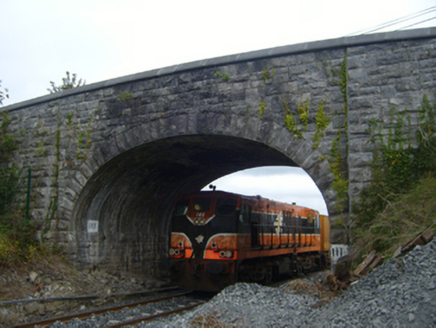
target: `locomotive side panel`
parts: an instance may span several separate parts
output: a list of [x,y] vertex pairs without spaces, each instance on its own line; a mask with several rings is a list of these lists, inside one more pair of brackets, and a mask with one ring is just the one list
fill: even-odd
[[267,200],[262,198],[252,198],[247,201],[252,205],[253,210],[250,218],[251,240],[251,249],[242,253],[244,258],[249,258],[261,256],[272,256],[290,253],[297,253],[321,250],[320,221],[319,213],[311,209]]

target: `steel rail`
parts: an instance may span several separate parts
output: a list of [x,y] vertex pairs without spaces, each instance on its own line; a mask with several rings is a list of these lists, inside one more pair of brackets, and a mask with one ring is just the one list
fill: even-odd
[[194,304],[180,308],[154,314],[153,315],[145,316],[130,320],[118,323],[111,325],[105,327],[108,328],[116,328],[140,323],[144,321],[152,320],[160,317],[164,317],[175,313],[179,313],[184,311],[189,310],[198,306],[204,304],[204,302],[201,302]]
[[167,287],[158,289],[143,291],[128,293],[123,293],[103,295],[96,294],[96,295],[71,296],[61,297],[46,298],[32,299],[26,299],[7,301],[0,302],[0,306],[10,305],[22,303],[39,302],[62,301],[73,301],[86,299],[105,298],[116,298],[133,296],[150,294],[168,291],[179,289],[178,287]]
[[132,308],[140,305],[144,305],[150,303],[157,302],[187,295],[192,293],[192,291],[185,291],[185,292],[157,298],[129,303],[108,307],[101,308],[62,316],[25,323],[19,324],[12,327],[17,328],[28,328],[33,327],[36,325],[42,326],[46,326],[57,321],[66,322],[70,320],[75,318],[82,319],[86,318],[94,314],[99,315],[111,311],[117,312],[126,307]]

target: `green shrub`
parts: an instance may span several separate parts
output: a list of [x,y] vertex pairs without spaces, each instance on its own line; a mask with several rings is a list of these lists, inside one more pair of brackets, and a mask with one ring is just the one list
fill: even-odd
[[37,233],[41,226],[42,225],[30,220],[26,220],[21,210],[16,210],[8,215],[3,215],[0,219],[0,268],[6,268],[20,262],[26,262],[29,258],[31,253],[35,251],[38,247]]

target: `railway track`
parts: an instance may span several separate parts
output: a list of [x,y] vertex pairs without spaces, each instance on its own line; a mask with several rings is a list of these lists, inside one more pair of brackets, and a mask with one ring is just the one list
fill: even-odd
[[[80,312],[31,322],[18,324],[14,326],[15,328],[42,327],[47,327],[57,322],[68,323],[69,321],[86,320],[92,318],[93,322],[98,321],[98,326],[110,327],[112,328],[130,325],[135,325],[141,322],[151,320],[192,309],[204,303],[204,301],[194,297],[188,298],[193,292],[191,291],[178,291],[168,295],[150,298],[124,304],[104,307],[87,311]],[[114,312],[125,312],[117,318],[112,318]],[[182,302],[176,301],[182,297],[186,298]]]

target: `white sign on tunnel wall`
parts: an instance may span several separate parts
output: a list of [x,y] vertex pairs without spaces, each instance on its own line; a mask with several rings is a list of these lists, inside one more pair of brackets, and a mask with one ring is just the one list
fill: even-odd
[[88,233],[97,233],[98,231],[98,221],[96,220],[89,220],[87,224],[87,229]]

